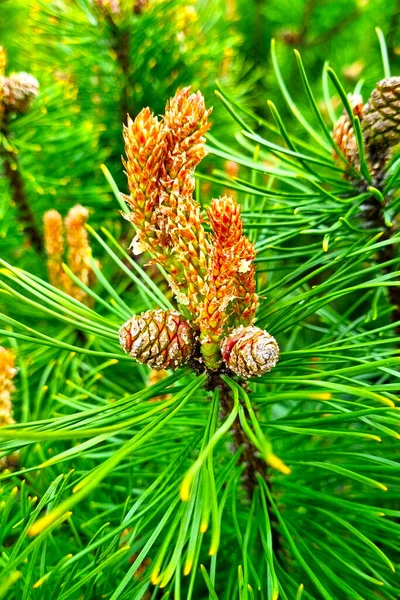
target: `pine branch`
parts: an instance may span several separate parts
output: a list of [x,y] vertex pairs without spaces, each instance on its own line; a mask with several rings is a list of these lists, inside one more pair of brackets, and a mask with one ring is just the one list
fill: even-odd
[[[239,457],[239,462],[244,468],[242,475],[242,482],[243,486],[246,490],[251,501],[259,484],[257,476],[260,475],[265,482],[272,495],[273,493],[271,479],[267,471],[267,466],[265,461],[260,457],[259,452],[245,433],[238,417],[234,421],[231,430],[235,451],[243,449]],[[232,412],[234,405],[231,388],[218,376],[216,381],[209,380],[209,384],[217,385],[220,389],[220,407],[224,416],[228,417]],[[279,552],[280,546],[276,517],[269,503],[267,509],[271,525],[272,546],[275,553]],[[246,406],[242,404],[246,420],[251,420]],[[242,382],[241,387],[246,385]]]
[[[382,231],[382,235],[379,241],[383,242],[389,240],[396,235],[398,229],[394,226],[386,221],[384,211],[385,205],[376,197],[371,195],[365,204],[364,209],[361,214],[363,219],[369,227],[376,228]],[[398,323],[400,320],[400,288],[396,287],[388,287],[388,294],[389,301],[392,306],[392,313],[391,315],[392,321]],[[380,247],[377,253],[377,263],[384,264],[397,258],[397,243],[393,242],[392,244]],[[392,262],[390,262],[390,266],[382,267],[383,274],[390,274],[392,270]],[[400,336],[400,325],[395,326],[395,333]]]
[[[243,484],[251,500],[257,485],[257,472],[261,475],[265,481],[270,484],[266,468],[266,463],[258,456],[259,452],[247,437],[238,418],[234,422],[231,430],[235,446],[235,450],[243,448],[240,458],[240,463],[245,466],[243,474]],[[231,414],[234,406],[231,389],[218,377],[219,381],[212,383],[221,388],[220,404],[223,415],[227,416]],[[247,418],[248,416],[247,408],[243,406]]]
[[23,231],[36,251],[41,255],[43,248],[43,241],[32,210],[27,197],[18,159],[12,150],[11,137],[8,128],[9,114],[5,111],[2,127],[0,133],[4,136],[5,141],[0,148],[0,155],[3,160],[3,167],[5,176],[9,183],[11,195],[18,211],[18,218],[21,223]]
[[115,23],[109,10],[106,7],[100,6],[101,12],[105,21],[108,25],[111,37],[111,45],[116,57],[117,62],[121,71],[120,88],[121,92],[120,103],[120,114],[122,123],[125,123],[128,114],[136,114],[136,110],[131,101],[129,92],[129,88],[132,88],[132,65],[130,61],[130,55],[132,43],[132,36],[129,24],[119,25]]

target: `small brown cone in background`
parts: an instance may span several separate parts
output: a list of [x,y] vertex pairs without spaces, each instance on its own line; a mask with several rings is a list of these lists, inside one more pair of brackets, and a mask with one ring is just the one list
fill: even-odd
[[400,77],[389,77],[378,82],[369,99],[364,108],[364,117],[362,121],[362,127],[367,159],[370,171],[375,180],[375,185],[382,177],[386,166],[392,155],[392,147],[400,143]]
[[134,0],[134,3],[133,12],[138,15],[143,13],[145,11],[149,4],[150,0]]
[[246,327],[240,326],[232,331],[225,339],[221,346],[221,353],[227,367],[236,374],[244,378],[249,378],[257,376],[261,376],[270,371],[276,364],[279,358],[279,347],[274,337],[267,332],[255,326],[250,326]]
[[367,147],[373,144],[381,144],[389,146],[394,146],[400,142],[400,77],[389,77],[378,82],[369,99],[364,107],[363,130],[364,139]]
[[[350,164],[357,169],[359,168],[359,157],[356,139],[351,120],[345,109],[343,113],[334,126],[332,137],[335,142]],[[347,96],[349,100],[354,115],[359,117],[361,121],[363,117],[363,106],[362,97],[357,94]],[[335,159],[339,159],[337,153],[333,150],[333,156]]]
[[[359,117],[362,130],[366,160],[375,185],[383,178],[385,168],[392,155],[391,148],[400,143],[400,77],[389,77],[378,82],[364,106],[360,95],[349,95],[349,99],[354,115]],[[347,159],[350,165],[358,169],[360,168],[359,156],[356,139],[350,118],[345,111],[334,126],[332,137]],[[337,153],[333,152],[334,159],[338,159]]]
[[120,343],[125,352],[138,361],[156,370],[169,369],[177,369],[188,361],[193,353],[195,345],[194,333],[188,321],[178,312],[169,310],[160,310],[150,310],[132,317],[120,328],[119,335]]
[[20,114],[26,113],[39,92],[39,83],[35,77],[25,72],[12,74],[8,77],[3,78],[2,87],[3,103],[8,111]]

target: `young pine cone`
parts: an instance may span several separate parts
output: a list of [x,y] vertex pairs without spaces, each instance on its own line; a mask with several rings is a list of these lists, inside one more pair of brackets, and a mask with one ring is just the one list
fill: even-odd
[[228,368],[236,374],[244,378],[248,378],[256,376],[261,376],[271,370],[276,364],[279,358],[279,347],[274,337],[267,332],[255,326],[240,326],[232,331],[225,339],[222,344],[221,349],[222,356]]
[[119,340],[122,347],[130,356],[156,370],[169,369],[176,369],[187,362],[194,350],[195,342],[194,333],[188,321],[176,311],[166,310],[149,310],[131,318],[119,329]]

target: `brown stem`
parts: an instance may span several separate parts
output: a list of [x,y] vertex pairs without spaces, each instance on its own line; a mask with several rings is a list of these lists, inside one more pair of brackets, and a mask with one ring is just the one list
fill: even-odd
[[102,6],[101,11],[110,31],[112,42],[112,48],[115,53],[116,59],[122,73],[121,82],[121,90],[120,115],[123,123],[126,122],[127,113],[135,114],[135,108],[129,98],[129,90],[132,86],[132,66],[129,58],[131,45],[131,30],[129,26],[122,27],[115,23],[108,9]]
[[[384,205],[380,203],[377,198],[371,197],[368,201],[363,212],[363,217],[368,226],[380,229],[383,233],[379,241],[385,241],[391,239],[395,231],[385,223],[384,214]],[[400,287],[388,287],[389,302],[392,306],[392,322],[400,322]],[[378,263],[382,264],[394,260],[397,254],[397,244],[393,243],[379,249],[377,256]],[[391,267],[383,267],[382,271],[386,274],[391,273]],[[400,336],[400,323],[395,328],[396,335]]]
[[[245,434],[239,419],[237,418],[234,422],[231,430],[235,447],[236,449],[243,448],[239,461],[244,466],[243,477],[243,485],[251,499],[255,490],[258,486],[257,473],[265,480],[270,490],[271,488],[271,481],[267,472],[266,463],[258,456],[258,451]],[[220,405],[222,413],[226,416],[231,415],[234,405],[231,390],[218,375],[218,387],[221,391],[220,396]],[[271,525],[272,544],[275,552],[279,550],[280,544],[276,517],[269,504],[267,508]],[[248,412],[246,407],[242,405],[245,413],[246,419],[249,418]],[[216,382],[209,382],[215,387]]]
[[114,48],[116,55],[122,74],[122,83],[120,109],[121,112],[122,122],[125,123],[127,115],[130,111],[134,115],[135,109],[129,101],[129,97],[128,88],[132,85],[131,78],[132,75],[131,70],[131,66],[129,58],[131,39],[130,30],[126,30],[120,31],[117,27],[114,36]]
[[6,142],[0,148],[0,155],[3,160],[3,166],[4,174],[8,181],[12,198],[18,210],[18,218],[22,225],[23,231],[36,251],[41,254],[43,247],[43,241],[25,192],[24,184],[17,158],[14,152],[7,148],[11,148],[10,139],[10,135],[7,126],[7,116],[5,114],[1,130]]
[[[251,498],[257,485],[257,472],[268,482],[268,477],[265,463],[258,455],[258,451],[249,440],[246,435],[238,417],[232,425],[232,432],[234,443],[236,448],[243,448],[240,458],[240,462],[245,465],[243,477],[243,484]],[[230,388],[223,382],[220,384],[221,390],[220,400],[221,410],[226,417],[232,412],[234,404]],[[249,418],[246,407],[243,407],[247,418]]]

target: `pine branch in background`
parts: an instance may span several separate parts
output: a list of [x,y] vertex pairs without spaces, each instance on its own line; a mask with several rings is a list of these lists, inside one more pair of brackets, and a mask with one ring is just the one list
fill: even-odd
[[[353,127],[354,120],[358,119],[357,123],[362,133],[362,142],[364,147],[366,164],[366,179],[353,181],[354,185],[361,191],[370,191],[371,195],[361,207],[361,217],[364,221],[366,227],[375,228],[381,231],[381,241],[388,241],[398,233],[398,226],[395,219],[392,223],[393,216],[391,205],[395,191],[393,187],[387,188],[388,179],[387,170],[392,158],[392,148],[400,144],[400,77],[389,77],[378,82],[367,103],[363,106],[361,97],[357,97],[355,106],[350,103],[353,113],[349,115],[346,111],[334,128],[333,138],[346,157],[350,166],[360,169],[361,162],[357,139]],[[379,249],[378,254],[378,262],[384,264],[392,264],[397,256],[397,244],[394,242]],[[389,288],[389,298],[393,307],[392,318],[394,322],[400,322],[400,298],[399,289],[395,288]],[[392,267],[383,267],[383,273],[390,273]],[[398,325],[395,332],[400,335],[400,329]]]
[[28,241],[39,254],[42,250],[42,239],[34,215],[27,198],[20,166],[18,161],[16,149],[12,146],[12,137],[9,130],[9,122],[14,116],[26,113],[29,109],[31,104],[38,94],[39,90],[38,81],[32,76],[26,73],[16,73],[6,76],[6,52],[0,45],[0,134],[1,138],[0,155],[3,160],[3,169],[9,185],[12,199],[18,209],[18,217]]
[[[87,0],[78,3],[60,2],[40,2],[33,4],[30,20],[35,46],[36,61],[42,71],[65,72],[79,85],[81,111],[103,127],[102,144],[111,154],[110,169],[119,184],[124,181],[119,176],[119,166],[122,150],[121,123],[126,123],[127,112],[134,118],[143,107],[149,106],[156,115],[162,112],[165,98],[172,95],[177,87],[190,84],[202,88],[210,104],[212,100],[215,80],[220,78],[242,98],[253,83],[242,76],[246,69],[242,60],[236,60],[226,69],[226,60],[233,47],[240,47],[241,41],[229,16],[224,2],[217,0],[194,2],[151,0],[144,7],[131,0],[119,0],[115,2],[91,2]],[[217,127],[221,130],[231,124],[224,111],[218,107]]]

